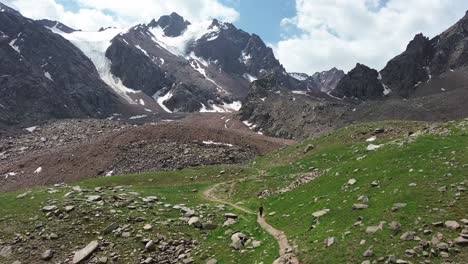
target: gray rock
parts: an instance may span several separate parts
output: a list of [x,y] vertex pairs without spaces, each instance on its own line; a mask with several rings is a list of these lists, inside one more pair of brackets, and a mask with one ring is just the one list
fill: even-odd
[[83,261],[90,257],[97,249],[99,245],[98,241],[91,241],[86,247],[76,252],[75,253],[72,262],[74,264],[82,263],[82,261]]
[[5,258],[9,258],[11,256],[12,252],[12,246],[3,246],[5,247],[1,248],[0,252],[0,256]]
[[50,205],[52,206],[46,206],[42,208],[42,211],[45,212],[50,212],[54,211],[58,209],[58,207],[54,205]]
[[223,224],[224,227],[228,227],[233,225],[237,223],[237,220],[232,218],[228,218]]
[[145,246],[145,249],[148,251],[154,251],[156,248],[155,242],[152,240],[151,240],[147,242]]
[[358,196],[358,201],[360,201],[364,204],[368,204],[369,202],[369,198],[366,196],[360,196],[359,198]]
[[371,249],[369,249],[367,250],[363,253],[364,258],[365,257],[371,257],[375,254],[374,253]]
[[393,230],[399,230],[401,226],[401,224],[400,223],[396,221],[392,221],[389,225],[389,228]]
[[334,237],[330,237],[326,239],[325,239],[324,243],[326,247],[329,247],[336,243],[336,238]]
[[321,217],[329,213],[330,210],[328,209],[322,209],[324,210],[317,211],[313,213],[312,212],[312,216],[316,217],[317,218]]
[[409,241],[414,239],[415,237],[415,232],[411,231],[408,231],[404,233],[400,236],[401,241],[402,240]]
[[246,240],[246,236],[242,233],[238,232],[239,233],[234,233],[231,237],[231,247],[237,250],[239,250],[243,248],[247,239]]
[[262,242],[260,241],[253,241],[252,244],[253,248],[257,248],[261,246]]
[[202,224],[199,217],[194,217],[196,216],[192,217],[188,220],[189,227],[190,226],[197,228],[201,228],[202,226]]
[[93,202],[102,200],[102,197],[99,195],[89,195],[91,196],[87,196],[87,200]]
[[314,146],[311,144],[309,144],[309,146],[308,144],[304,150],[304,153],[307,153],[314,149]]
[[108,258],[106,257],[100,257],[98,260],[99,263],[102,264],[106,264],[108,262]]
[[16,198],[18,199],[22,199],[29,195],[30,193],[30,191],[29,191],[27,192],[26,192],[17,196]]
[[113,223],[111,224],[104,229],[103,232],[104,234],[108,234],[117,229],[118,227],[119,229],[119,224],[115,223]]
[[459,229],[461,227],[459,223],[455,221],[446,221],[444,224],[448,229],[453,230]]
[[235,214],[231,213],[226,213],[223,215],[227,218],[236,219],[239,217]]
[[366,204],[354,204],[352,207],[353,210],[360,210],[367,209],[369,206]]
[[217,264],[218,263],[217,259],[213,258],[211,259],[210,259],[205,263],[208,264]]
[[47,261],[52,259],[54,255],[54,252],[51,250],[47,250],[41,254],[41,259],[45,261]]
[[468,239],[463,237],[459,237],[453,240],[454,244],[461,246],[467,246],[468,244]]

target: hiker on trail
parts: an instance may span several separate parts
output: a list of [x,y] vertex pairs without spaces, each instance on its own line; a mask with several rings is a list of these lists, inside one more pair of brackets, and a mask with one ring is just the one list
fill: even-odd
[[264,209],[262,204],[261,203],[258,209],[259,213],[260,218],[261,217],[263,217],[263,211]]

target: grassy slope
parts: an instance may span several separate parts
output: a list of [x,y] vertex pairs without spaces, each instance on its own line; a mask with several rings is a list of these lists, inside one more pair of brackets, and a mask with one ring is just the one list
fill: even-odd
[[[468,218],[468,199],[465,192],[455,199],[456,188],[450,186],[467,180],[468,148],[467,121],[447,124],[418,137],[406,137],[407,132],[423,129],[427,124],[410,122],[390,122],[359,125],[343,129],[324,137],[307,141],[298,146],[283,149],[243,166],[220,166],[141,175],[109,177],[78,183],[83,187],[129,185],[131,190],[147,195],[165,197],[170,204],[184,203],[193,206],[206,203],[201,194],[192,192],[194,188],[201,190],[217,182],[239,179],[235,184],[219,189],[219,195],[234,202],[240,202],[254,211],[260,202],[265,204],[267,213],[276,212],[266,219],[277,228],[284,230],[292,242],[298,246],[299,256],[306,263],[354,263],[363,261],[362,253],[372,245],[375,253],[374,259],[392,254],[405,260],[404,251],[415,246],[417,242],[400,242],[399,237],[403,231],[416,231],[420,237],[430,239],[422,234],[422,229],[432,229],[434,233],[440,232],[449,238],[455,238],[459,232],[449,232],[444,228],[433,228],[431,222]],[[277,246],[274,240],[258,228],[252,216],[245,216],[238,225],[233,227],[251,234],[258,240],[265,241],[260,248],[243,253],[236,252],[229,249],[229,236],[223,234],[227,228],[220,228],[205,235],[184,225],[164,225],[162,220],[169,218],[175,219],[180,215],[155,209],[150,212],[140,212],[145,215],[152,214],[157,231],[163,233],[180,231],[203,242],[197,251],[209,256],[215,255],[220,263],[271,263],[277,256]],[[63,194],[47,194],[42,187],[33,192],[34,199],[16,200],[17,193],[0,194],[0,237],[7,242],[16,234],[32,230],[43,215],[39,210],[50,197],[63,201]],[[270,197],[261,201],[255,197],[258,191],[286,186],[295,179],[290,174],[308,172],[315,167],[324,172],[320,178],[289,193]],[[124,211],[120,216],[104,216],[102,220],[87,227],[91,233],[79,235],[70,233],[60,239],[77,246],[97,237],[92,232],[99,231],[112,221],[124,221],[127,217]],[[402,223],[401,231],[385,229],[370,236],[364,232],[366,226],[376,225],[381,221],[395,221]],[[369,152],[365,140],[370,137],[373,130],[382,127],[391,129],[372,144],[387,144],[378,150]],[[311,213],[325,208],[330,209],[330,213],[322,218],[316,228],[308,231],[312,221]],[[370,200],[368,209],[354,212],[351,207],[360,195],[367,195]],[[323,240],[333,235],[339,241],[328,249],[324,247]],[[463,248],[460,254],[451,254],[451,259],[458,261],[468,258],[467,250]],[[409,204],[398,212],[391,212],[392,205],[397,202]],[[350,188],[344,190],[343,185],[352,177],[358,182]],[[129,248],[128,243],[112,237],[108,237],[115,240],[118,247]],[[363,219],[364,227],[352,227],[360,215]],[[303,149],[311,143],[315,149],[304,155]],[[437,191],[440,186],[447,186],[449,191],[442,193]],[[380,187],[371,187],[370,182],[380,180]],[[67,229],[59,224],[49,229],[56,228],[63,232]],[[71,250],[56,250],[63,255],[69,254]],[[134,248],[142,248],[138,241],[134,238]],[[212,206],[207,212],[220,215]],[[215,222],[222,223],[222,219],[214,217]],[[226,170],[225,174],[219,176],[220,170]],[[410,187],[408,183],[416,183],[416,187]],[[363,238],[367,243],[358,245]],[[37,215],[39,220],[29,220]],[[443,262],[439,257],[434,263]],[[455,200],[453,207],[447,205]],[[141,213],[132,212],[136,216]]]

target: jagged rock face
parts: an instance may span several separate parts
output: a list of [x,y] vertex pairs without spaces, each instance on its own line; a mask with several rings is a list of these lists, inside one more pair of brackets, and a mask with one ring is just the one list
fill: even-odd
[[116,36],[112,41],[111,45],[106,52],[106,56],[112,62],[111,73],[121,79],[125,86],[134,90],[140,90],[150,96],[161,96],[171,93],[171,97],[162,103],[171,111],[184,112],[190,112],[199,111],[205,105],[209,110],[211,104],[220,104],[223,97],[217,89],[220,89],[199,72],[204,72],[208,77],[212,72],[200,62],[194,60],[190,61],[186,58],[172,53],[164,48],[156,42],[157,38],[151,31],[151,27],[144,25],[139,25],[129,30],[127,33]]
[[435,76],[453,69],[468,66],[468,10],[464,17],[443,33],[431,40],[434,46],[435,51],[431,63],[431,70]]
[[340,80],[344,77],[345,74],[344,71],[340,70],[336,68],[333,68],[327,71],[318,72],[312,75],[310,79],[313,79],[320,91],[327,93],[335,89]]
[[306,86],[308,91],[319,91],[327,93],[335,89],[339,81],[343,78],[345,74],[343,71],[336,68],[333,68],[327,71],[317,72],[310,76],[304,73],[289,73],[289,76],[299,81]]
[[[106,57],[110,59],[112,63],[111,68],[112,73],[120,78],[125,86],[135,90],[140,90],[152,97],[156,92],[165,87],[171,86],[173,82],[172,77],[168,75],[161,69],[157,63],[134,45],[129,45],[124,36],[119,35],[113,39],[111,45],[106,52]],[[132,29],[125,36],[128,38],[138,36],[138,33]]]
[[186,21],[183,17],[176,13],[172,13],[171,15],[167,15],[160,17],[158,21],[157,21],[153,19],[148,25],[150,27],[161,27],[164,31],[165,35],[171,37],[176,37],[181,35],[187,28],[187,26],[191,24],[190,22]]
[[389,87],[392,91],[401,96],[409,96],[416,87],[419,82],[428,81],[430,72],[429,64],[433,53],[433,47],[431,41],[426,37],[419,33],[408,45],[406,51],[388,62],[386,66],[381,72],[382,82]]
[[407,97],[413,94],[416,89],[419,89],[420,84],[437,77],[452,70],[464,67],[468,65],[468,12],[461,20],[444,32],[430,40],[421,34],[416,35],[414,39],[409,43],[406,50],[401,54],[391,60],[381,72],[382,82],[398,95]]
[[179,111],[183,110],[188,112],[192,112],[200,110],[200,105],[202,108],[214,103],[219,103],[218,99],[215,93],[209,91],[198,86],[189,84],[179,83],[171,90],[172,95],[171,98],[166,101],[166,106],[174,111]]
[[349,112],[352,108],[340,102],[329,101],[320,95],[329,96],[321,92],[310,92],[309,95],[292,94],[289,88],[283,87],[272,75],[252,83],[249,95],[244,102],[239,114],[241,119],[255,125],[255,130],[264,134],[277,137],[299,139],[308,136],[323,133],[344,124],[345,120],[340,118],[344,113]]
[[336,87],[331,93],[334,96],[342,98],[346,97],[349,98],[368,99],[377,98],[382,96],[384,91],[384,87],[379,80],[379,74],[377,71],[366,66],[358,63],[354,69],[353,69],[347,74],[342,78]]
[[41,19],[43,20],[37,20],[36,22],[45,27],[54,28],[54,27],[66,33],[72,33],[76,31],[78,31],[63,24],[59,22],[46,19]]
[[20,122],[32,122],[52,118],[77,117],[103,117],[113,112],[120,103],[117,97],[109,91],[100,78],[92,62],[78,49],[66,40],[50,31],[35,21],[25,18],[18,12],[1,5],[0,20],[0,51],[2,60],[0,60],[0,81],[1,85],[0,108],[0,123],[12,124]]
[[243,31],[238,29],[233,25],[229,23],[221,23],[214,19],[210,27],[210,33],[205,35],[194,43],[190,49],[196,56],[201,57],[208,61],[216,61],[218,66],[225,72],[242,75],[247,73],[253,76],[259,76],[263,71],[272,70],[283,70],[281,65],[275,57],[271,48],[267,47],[261,39],[256,35],[250,35]]

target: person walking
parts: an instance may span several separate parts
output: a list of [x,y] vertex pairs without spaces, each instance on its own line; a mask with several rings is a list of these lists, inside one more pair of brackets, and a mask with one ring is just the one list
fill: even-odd
[[262,204],[261,203],[258,209],[259,213],[260,218],[261,217],[263,217],[263,214],[264,208]]

